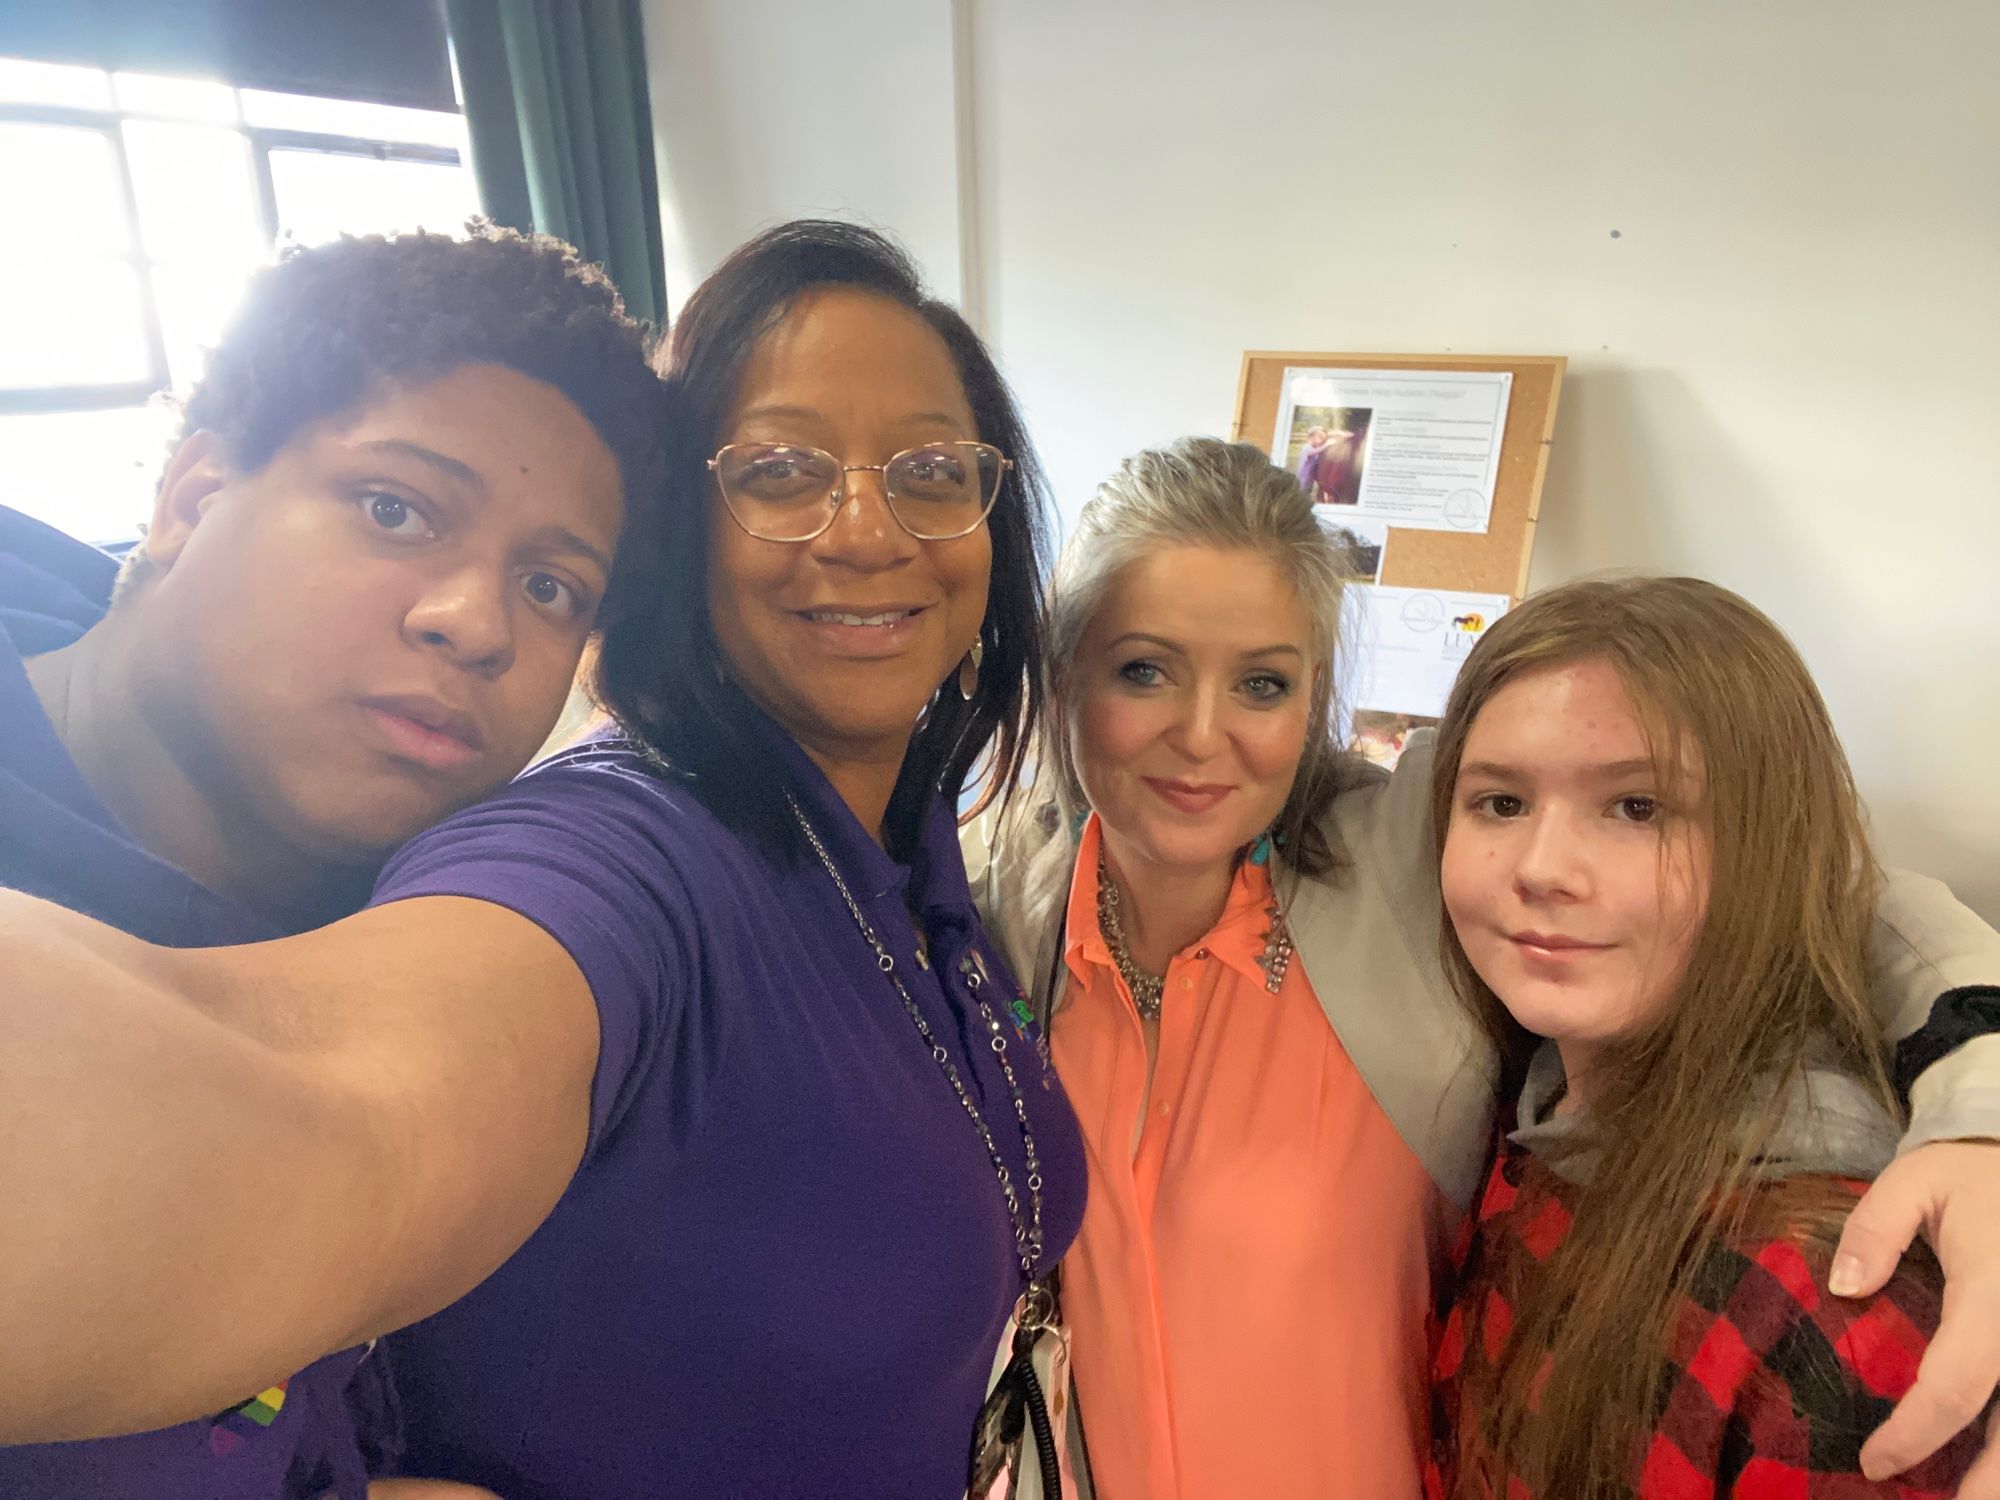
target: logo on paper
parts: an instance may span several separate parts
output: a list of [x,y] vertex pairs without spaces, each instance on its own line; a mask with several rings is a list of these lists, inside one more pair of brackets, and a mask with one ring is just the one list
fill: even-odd
[[1476,489],[1464,488],[1452,492],[1444,501],[1443,512],[1446,521],[1453,527],[1464,530],[1477,530],[1485,527],[1487,502],[1482,492]]
[[1411,596],[1404,603],[1401,613],[1402,623],[1411,631],[1427,632],[1436,630],[1446,622],[1446,612],[1443,603],[1435,594],[1419,593]]
[[1443,656],[1449,660],[1463,661],[1469,655],[1486,628],[1487,622],[1483,614],[1476,612],[1469,612],[1453,617],[1442,647]]

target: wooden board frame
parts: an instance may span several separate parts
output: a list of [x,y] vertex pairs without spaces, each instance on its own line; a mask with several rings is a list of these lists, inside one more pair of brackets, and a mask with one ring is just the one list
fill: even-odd
[[1567,360],[1562,356],[1403,355],[1252,351],[1243,356],[1235,409],[1234,439],[1267,449],[1279,410],[1284,370],[1294,367],[1513,373],[1488,531],[1471,534],[1392,526],[1385,552],[1381,582],[1387,585],[1510,595],[1517,603],[1525,594],[1548,457]]

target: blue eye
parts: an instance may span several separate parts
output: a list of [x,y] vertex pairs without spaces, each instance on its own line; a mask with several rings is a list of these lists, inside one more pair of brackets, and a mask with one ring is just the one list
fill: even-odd
[[1252,699],[1259,702],[1274,702],[1289,696],[1292,687],[1288,680],[1274,673],[1259,673],[1246,680],[1243,687]]
[[1162,677],[1161,669],[1154,663],[1141,659],[1130,662],[1119,668],[1118,675],[1124,680],[1136,686],[1147,687],[1157,685]]

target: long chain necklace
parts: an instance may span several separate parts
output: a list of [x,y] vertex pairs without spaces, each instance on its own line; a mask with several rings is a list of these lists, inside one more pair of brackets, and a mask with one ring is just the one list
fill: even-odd
[[1131,956],[1120,914],[1121,895],[1110,876],[1101,842],[1097,859],[1098,896],[1097,909],[1100,929],[1118,972],[1123,979],[1139,1013],[1144,1019],[1157,1019],[1161,1013],[1165,975],[1148,975],[1139,970]]
[[907,1014],[946,1078],[988,1152],[1014,1231],[1016,1252],[1025,1283],[1033,1285],[1043,1249],[1043,1180],[1036,1143],[1028,1119],[1024,1096],[1015,1075],[1002,1026],[982,993],[983,976],[969,955],[960,970],[990,1037],[990,1044],[1007,1084],[1023,1144],[1031,1209],[1025,1217],[1012,1175],[991,1131],[948,1052],[925,1019],[896,970],[895,962],[860,908],[817,833],[792,793],[786,792],[787,804],[813,851],[832,880],[862,937],[874,952],[876,965],[895,989]]

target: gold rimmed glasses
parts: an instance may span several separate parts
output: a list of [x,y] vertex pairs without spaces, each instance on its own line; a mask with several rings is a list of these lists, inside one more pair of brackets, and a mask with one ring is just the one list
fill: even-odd
[[922,540],[946,540],[964,536],[976,529],[990,512],[1012,461],[991,445],[968,441],[945,441],[917,446],[897,453],[880,465],[847,465],[822,449],[782,443],[739,443],[726,445],[708,463],[732,518],[748,535],[770,541],[803,542],[816,538],[830,527],[846,494],[847,476],[856,472],[880,472],[890,514],[908,534]]

